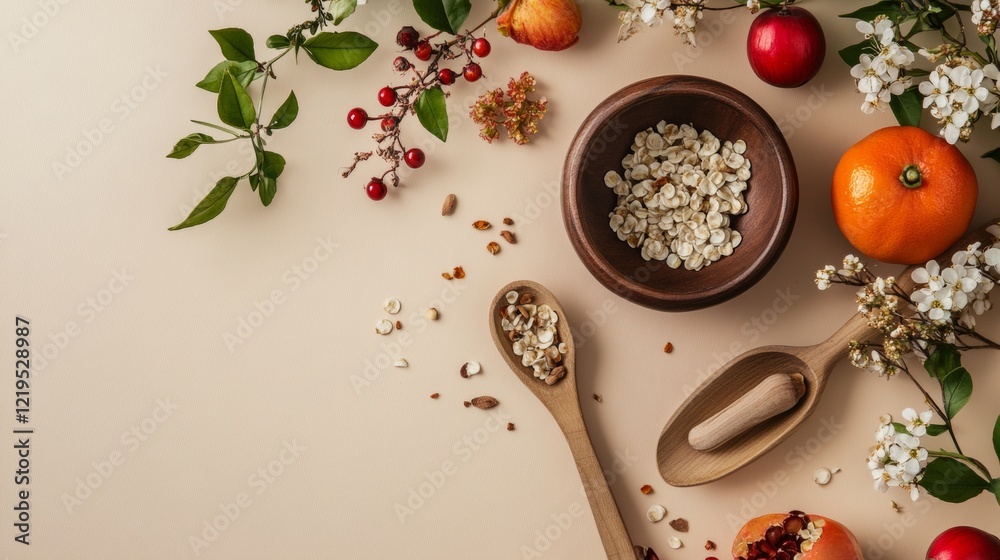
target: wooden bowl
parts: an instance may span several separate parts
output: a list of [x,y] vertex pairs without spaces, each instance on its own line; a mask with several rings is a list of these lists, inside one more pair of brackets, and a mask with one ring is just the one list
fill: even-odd
[[[798,183],[792,155],[776,123],[757,103],[732,87],[704,78],[677,75],[652,78],[628,86],[603,101],[584,121],[569,149],[563,173],[562,200],[564,222],[571,241],[581,260],[597,280],[620,296],[650,308],[673,311],[693,310],[718,304],[747,290],[764,276],[782,252],[792,232],[798,204]],[[748,146],[744,155],[752,162],[752,174],[744,195],[749,211],[733,219],[733,226],[744,238],[732,254],[698,271],[670,268],[662,261],[644,261],[639,250],[630,247],[609,228],[609,215],[616,206],[616,194],[604,184],[604,176],[610,169],[623,173],[621,160],[629,153],[635,134],[660,122],[691,125],[699,130],[709,130],[723,142],[743,139]]]

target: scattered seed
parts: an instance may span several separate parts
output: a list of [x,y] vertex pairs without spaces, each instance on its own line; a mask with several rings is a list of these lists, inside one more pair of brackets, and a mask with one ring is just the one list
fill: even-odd
[[451,215],[454,211],[457,201],[457,197],[453,194],[448,194],[445,199],[442,208],[441,216],[446,216]]
[[516,236],[511,232],[507,230],[504,230],[500,232],[501,237],[505,240],[510,244],[517,244]]
[[492,227],[489,221],[481,220],[477,220],[472,224],[475,229],[480,230],[486,230]]
[[492,241],[487,244],[487,249],[490,254],[495,255],[499,253],[500,251],[500,247],[498,243]]
[[393,328],[393,324],[390,320],[386,319],[381,319],[376,323],[375,330],[377,334],[383,335],[387,335],[392,332]]
[[397,320],[395,323],[395,327],[397,330],[401,330],[403,328],[402,325],[401,321]]
[[432,393],[430,396],[431,399],[438,399],[440,395],[438,394],[440,393]]
[[707,540],[705,545],[705,549],[710,551],[716,549],[716,545],[713,541],[709,540]]
[[683,546],[683,542],[679,538],[675,537],[670,537],[668,540],[668,545],[673,549],[678,549]]
[[548,375],[544,380],[547,385],[551,386],[555,384],[561,380],[566,374],[567,369],[563,366],[557,366],[550,371]]
[[819,468],[814,472],[813,477],[815,483],[819,485],[826,485],[830,482],[832,478],[832,474],[830,470],[826,468]]
[[897,513],[901,511],[901,509],[899,505],[894,501],[890,501],[890,508]]
[[471,405],[484,410],[492,408],[498,405],[499,401],[493,397],[487,396],[482,396],[471,399]]
[[426,318],[430,320],[437,320],[439,316],[439,314],[436,308],[430,307],[425,313]]
[[398,314],[401,309],[401,304],[399,300],[395,298],[389,298],[384,303],[384,309],[387,313],[392,314]]
[[464,270],[463,267],[459,266],[453,269],[453,275],[455,279],[461,279],[465,278],[466,275]]
[[408,365],[408,361],[404,358],[399,358],[393,363],[394,367],[399,368],[407,368],[409,364]]
[[444,279],[448,280],[452,280],[453,278],[452,274],[448,273],[449,272],[443,272],[441,275]]
[[509,422],[507,425],[507,431],[513,431],[515,430],[515,426],[514,423]]
[[523,305],[529,304],[533,302],[533,296],[529,293],[524,293],[526,294],[522,294],[519,300],[519,303]]
[[678,518],[669,522],[669,525],[675,530],[682,533],[686,533],[689,529],[689,524],[687,520],[682,518]]
[[593,396],[594,400],[595,400],[598,402],[603,402],[602,396],[600,394],[594,393]]
[[506,217],[504,218],[503,219],[503,224],[507,225],[509,226],[514,224],[514,222],[511,218],[507,217]]
[[666,509],[662,506],[657,504],[652,506],[647,510],[646,515],[647,519],[652,523],[656,523],[660,521],[665,517],[666,513]]
[[463,404],[466,408],[472,406],[472,403],[468,401],[464,401]]
[[464,378],[481,373],[481,366],[478,362],[472,361],[464,364],[460,369],[460,375]]
[[668,354],[669,354],[673,352],[674,348],[673,344],[669,342],[668,341],[664,347],[664,352]]
[[647,495],[653,492],[653,488],[650,485],[646,484],[641,487],[640,490],[642,494]]

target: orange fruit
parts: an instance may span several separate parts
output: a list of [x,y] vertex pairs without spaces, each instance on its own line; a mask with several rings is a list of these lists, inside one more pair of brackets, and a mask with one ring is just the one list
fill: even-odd
[[941,138],[916,127],[896,126],[878,130],[860,141],[845,152],[835,170],[832,185],[832,202],[835,219],[842,233],[857,250],[868,256],[888,263],[909,264],[923,263],[937,256],[961,238],[969,226],[977,203],[978,185],[974,170],[958,149]]
[[778,513],[765,515],[749,520],[737,534],[732,549],[733,558],[745,558],[760,557],[750,554],[750,548],[770,547],[771,550],[783,549],[787,552],[791,551],[790,557],[795,555],[795,549],[805,543],[799,538],[794,545],[785,544],[804,527],[799,521],[806,519],[822,530],[818,538],[802,556],[802,560],[859,560],[863,558],[861,547],[855,536],[843,525],[826,517],[798,512],[793,512],[788,514]]

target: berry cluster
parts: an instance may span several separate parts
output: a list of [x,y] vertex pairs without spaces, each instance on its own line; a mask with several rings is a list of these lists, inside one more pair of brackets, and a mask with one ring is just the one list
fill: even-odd
[[[364,108],[356,107],[347,113],[347,123],[352,129],[360,130],[366,127],[369,121],[379,121],[381,131],[372,136],[377,145],[375,153],[389,164],[389,168],[380,176],[372,178],[365,187],[368,198],[378,201],[386,197],[388,191],[387,183],[397,187],[399,183],[398,168],[403,163],[412,168],[420,168],[425,162],[425,153],[419,148],[406,149],[400,139],[400,125],[407,116],[415,113],[414,105],[425,90],[440,86],[452,86],[460,75],[454,69],[442,66],[445,62],[458,61],[464,62],[460,74],[467,82],[474,82],[483,77],[482,67],[474,59],[487,57],[492,50],[489,41],[483,37],[472,37],[475,30],[457,35],[451,40],[433,43],[439,32],[422,38],[416,29],[407,25],[397,32],[396,42],[405,51],[411,51],[414,58],[428,64],[422,71],[405,56],[397,56],[393,62],[394,69],[401,74],[413,76],[410,82],[403,85],[382,87],[377,94],[377,101],[387,111],[371,116]],[[354,171],[358,163],[371,157],[373,152],[359,152],[354,154],[354,162],[341,174],[346,178]]]

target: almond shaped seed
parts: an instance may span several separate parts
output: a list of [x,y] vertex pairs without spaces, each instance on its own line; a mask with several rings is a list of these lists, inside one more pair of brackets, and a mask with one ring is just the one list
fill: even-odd
[[504,230],[500,232],[501,237],[510,244],[517,244],[516,236],[511,232],[507,230]]
[[504,224],[510,226],[514,224],[514,222],[511,218],[507,217],[506,217],[502,219],[503,223]]
[[498,243],[492,241],[487,244],[487,249],[490,254],[495,255],[499,253],[500,251],[500,247]]
[[479,397],[473,398],[470,402],[471,405],[483,410],[489,409],[494,407],[498,405],[499,401],[493,397],[487,396],[481,396]]
[[481,231],[489,229],[492,227],[489,221],[481,220],[477,220],[472,224],[474,228]]
[[442,216],[446,216],[450,215],[454,212],[457,201],[457,197],[453,194],[448,194],[445,199],[442,208]]

